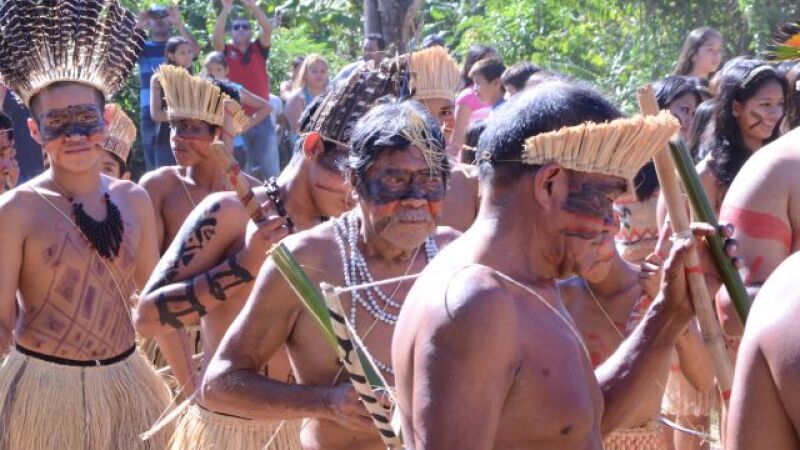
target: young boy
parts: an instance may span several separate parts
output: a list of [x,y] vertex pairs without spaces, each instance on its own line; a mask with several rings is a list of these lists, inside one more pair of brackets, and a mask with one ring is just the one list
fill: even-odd
[[103,146],[104,152],[100,160],[101,172],[114,178],[125,180],[131,180],[131,174],[128,169],[127,161],[134,141],[136,136],[136,129],[133,122],[117,104],[109,104],[107,108],[110,109],[111,116],[108,127]]
[[477,95],[482,102],[492,105],[492,110],[496,109],[504,102],[505,90],[501,80],[501,77],[506,68],[502,61],[498,58],[490,58],[479,61],[470,70],[469,75],[475,85]]

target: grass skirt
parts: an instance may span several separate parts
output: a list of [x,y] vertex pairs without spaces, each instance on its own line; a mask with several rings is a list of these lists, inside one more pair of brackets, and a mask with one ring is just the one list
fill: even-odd
[[25,355],[12,348],[0,367],[0,450],[100,449],[164,449],[172,431],[168,429],[144,443],[138,436],[155,421],[171,402],[169,389],[138,350],[121,362],[104,366],[81,367],[56,364]]
[[665,450],[668,448],[665,443],[662,433],[662,427],[656,422],[650,422],[643,426],[619,430],[616,430],[609,435],[604,444],[604,450]]
[[169,450],[217,450],[221,449],[232,450],[256,450],[260,449],[279,450],[302,450],[299,437],[301,421],[277,421],[271,422],[248,420],[215,413],[205,409],[193,402],[179,420]]

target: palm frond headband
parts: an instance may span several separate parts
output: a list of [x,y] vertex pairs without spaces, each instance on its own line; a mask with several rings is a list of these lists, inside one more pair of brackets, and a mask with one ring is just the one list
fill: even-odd
[[98,89],[108,99],[122,87],[136,62],[144,41],[144,32],[136,27],[136,15],[119,5],[118,0],[6,0],[0,7],[0,81],[11,89],[25,105],[30,106],[30,100],[42,89],[55,82],[68,81],[83,83]]
[[106,109],[110,109],[111,117],[108,126],[103,147],[106,150],[120,158],[123,162],[127,162],[127,159],[136,136],[136,129],[133,122],[117,104],[109,104]]
[[453,100],[460,80],[460,73],[458,65],[443,47],[436,46],[428,49],[412,53],[410,57],[411,84],[412,96],[413,100],[424,100],[437,98]]

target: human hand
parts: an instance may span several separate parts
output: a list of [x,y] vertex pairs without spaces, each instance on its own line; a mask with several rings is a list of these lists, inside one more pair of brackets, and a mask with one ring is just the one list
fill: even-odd
[[245,246],[242,252],[241,259],[241,263],[246,266],[259,267],[266,258],[267,252],[277,243],[289,234],[285,218],[275,214],[275,211],[271,207],[270,201],[260,206],[264,214],[264,219],[257,224],[251,220],[248,223],[245,238]]
[[330,419],[353,431],[374,431],[374,426],[368,412],[359,399],[357,394],[351,384],[345,383],[336,386],[327,391],[325,398],[325,404],[330,415]]
[[244,5],[248,8],[252,10],[256,8],[257,8],[257,0],[241,0]]
[[227,13],[231,11],[233,6],[233,1],[235,0],[221,0],[222,10],[223,12]]
[[146,9],[142,11],[141,11],[137,17],[137,19],[135,27],[141,29],[145,28],[147,26],[149,18],[149,14],[147,10]]
[[177,4],[172,4],[168,9],[168,17],[170,22],[173,27],[178,28],[182,27],[182,18]]

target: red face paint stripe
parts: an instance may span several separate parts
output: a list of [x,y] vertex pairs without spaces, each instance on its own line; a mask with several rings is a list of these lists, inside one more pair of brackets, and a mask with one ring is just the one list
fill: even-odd
[[791,249],[792,233],[788,225],[781,219],[771,214],[754,211],[727,205],[722,208],[720,216],[723,221],[732,223],[737,229],[751,238],[777,241],[782,244],[787,252]]

